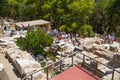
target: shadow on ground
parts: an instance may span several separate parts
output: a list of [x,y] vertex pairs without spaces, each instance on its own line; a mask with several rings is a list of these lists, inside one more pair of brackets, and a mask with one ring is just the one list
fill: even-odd
[[17,70],[15,69],[13,69],[14,72],[19,79],[21,77]]

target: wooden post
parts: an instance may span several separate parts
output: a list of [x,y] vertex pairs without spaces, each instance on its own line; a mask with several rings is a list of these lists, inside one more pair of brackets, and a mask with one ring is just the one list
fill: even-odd
[[95,74],[97,74],[98,62],[99,61],[95,61],[97,62],[95,66]]
[[31,80],[33,80],[33,77],[31,73]]
[[45,68],[47,69],[46,72],[47,80],[49,80],[49,78],[48,71],[49,67]]
[[60,73],[62,70],[62,61],[60,59]]
[[112,79],[110,80],[114,80],[114,74],[115,70],[113,69],[112,75]]
[[72,62],[72,67],[73,65],[73,55],[71,56]]
[[83,59],[82,66],[84,66],[85,62],[85,55],[83,55]]

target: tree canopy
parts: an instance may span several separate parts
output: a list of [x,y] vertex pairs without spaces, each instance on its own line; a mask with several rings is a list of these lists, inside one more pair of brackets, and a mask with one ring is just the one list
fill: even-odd
[[110,4],[107,8],[107,12],[108,18],[109,19],[108,22],[108,31],[110,32],[114,31],[115,32],[116,31],[116,27],[119,26],[120,26],[120,0],[112,0]]
[[0,16],[6,17],[7,16],[13,18],[17,20],[23,21],[28,20],[43,19],[48,20],[50,21],[53,28],[59,28],[64,31],[69,32],[77,33],[81,27],[82,26],[86,24],[90,25],[94,28],[93,29],[95,32],[103,34],[105,32],[112,32],[116,30],[116,26],[119,26],[120,24],[120,1],[118,0],[1,0],[0,3]]

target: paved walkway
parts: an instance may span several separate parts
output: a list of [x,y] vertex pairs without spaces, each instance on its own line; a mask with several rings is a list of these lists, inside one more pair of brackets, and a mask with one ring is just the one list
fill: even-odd
[[7,74],[10,80],[20,80],[20,79],[17,75],[16,71],[15,70],[11,64],[8,60],[9,59],[6,59],[4,54],[0,53],[0,63],[4,64],[5,70],[5,71]]

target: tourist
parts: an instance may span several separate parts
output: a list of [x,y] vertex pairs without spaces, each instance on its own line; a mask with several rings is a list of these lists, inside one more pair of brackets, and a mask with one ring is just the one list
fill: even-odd
[[108,43],[108,35],[106,35],[105,39],[105,43]]
[[7,28],[4,24],[2,28],[3,30],[3,35],[6,33],[7,29]]
[[1,28],[2,28],[1,24],[0,27]]
[[59,30],[55,29],[52,31],[54,32],[54,36],[57,36],[58,32],[58,31]]
[[33,27],[35,32],[36,30],[37,32],[36,26]]
[[24,31],[24,27],[25,28],[23,24],[22,29],[22,31]]
[[80,45],[81,44],[79,40],[77,41],[78,45],[79,48]]
[[111,42],[113,45],[114,37],[114,33],[112,33],[111,38]]
[[111,36],[112,35],[108,34],[108,43],[111,44]]
[[28,24],[28,32],[30,32],[30,24]]

